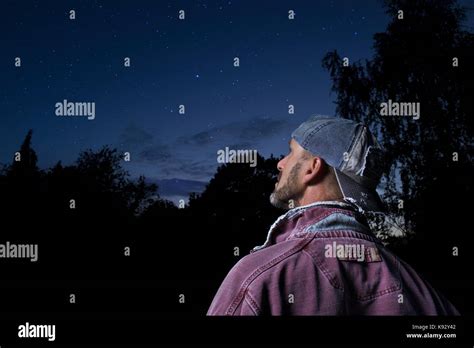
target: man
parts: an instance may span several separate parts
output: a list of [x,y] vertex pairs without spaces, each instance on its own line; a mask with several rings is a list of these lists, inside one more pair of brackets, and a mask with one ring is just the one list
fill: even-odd
[[225,278],[208,311],[208,315],[459,315],[458,311],[425,281],[407,264],[388,251],[370,230],[364,213],[368,211],[383,211],[383,205],[376,191],[381,174],[380,170],[383,152],[375,138],[364,125],[345,119],[315,115],[297,128],[292,134],[289,154],[278,163],[279,178],[269,199],[274,206],[291,209],[279,218],[270,228],[266,241],[237,263]]

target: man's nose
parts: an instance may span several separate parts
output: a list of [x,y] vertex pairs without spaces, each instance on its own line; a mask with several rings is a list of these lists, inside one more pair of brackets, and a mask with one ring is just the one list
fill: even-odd
[[284,166],[284,162],[285,158],[281,159],[277,164],[277,169],[281,172],[283,170]]

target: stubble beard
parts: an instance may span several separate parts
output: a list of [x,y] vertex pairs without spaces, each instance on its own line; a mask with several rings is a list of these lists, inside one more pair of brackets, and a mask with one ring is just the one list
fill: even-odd
[[[288,209],[296,207],[298,199],[300,196],[300,190],[297,179],[299,171],[301,167],[301,163],[296,163],[291,170],[289,174],[285,184],[279,188],[275,188],[273,192],[270,196],[270,203],[274,206],[281,209]],[[293,201],[293,206],[289,206],[291,201]]]

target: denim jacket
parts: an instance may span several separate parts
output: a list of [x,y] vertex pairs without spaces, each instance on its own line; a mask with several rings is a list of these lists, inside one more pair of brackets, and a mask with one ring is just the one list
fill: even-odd
[[278,218],[269,231],[266,241],[262,246],[256,247],[233,267],[221,285],[208,311],[207,315],[460,315],[455,307],[425,281],[407,264],[392,253],[372,234],[364,217],[347,203],[330,201],[315,203],[290,210]]

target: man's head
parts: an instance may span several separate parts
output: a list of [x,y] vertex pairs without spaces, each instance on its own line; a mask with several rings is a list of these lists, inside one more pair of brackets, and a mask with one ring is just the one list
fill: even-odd
[[315,156],[303,148],[292,138],[289,144],[289,152],[282,160],[278,162],[277,167],[280,172],[275,188],[270,197],[270,201],[274,206],[284,209],[303,205],[311,203],[315,201],[338,200],[342,200],[343,197],[338,185],[333,169],[320,157]]
[[319,201],[342,200],[357,205],[360,209],[368,211],[383,211],[384,207],[375,189],[380,179],[383,159],[383,153],[382,149],[365,125],[346,119],[319,115],[311,117],[297,128],[292,134],[289,153],[277,165],[280,172],[274,191],[270,196],[270,200],[273,205],[282,208],[290,208],[308,204]]

